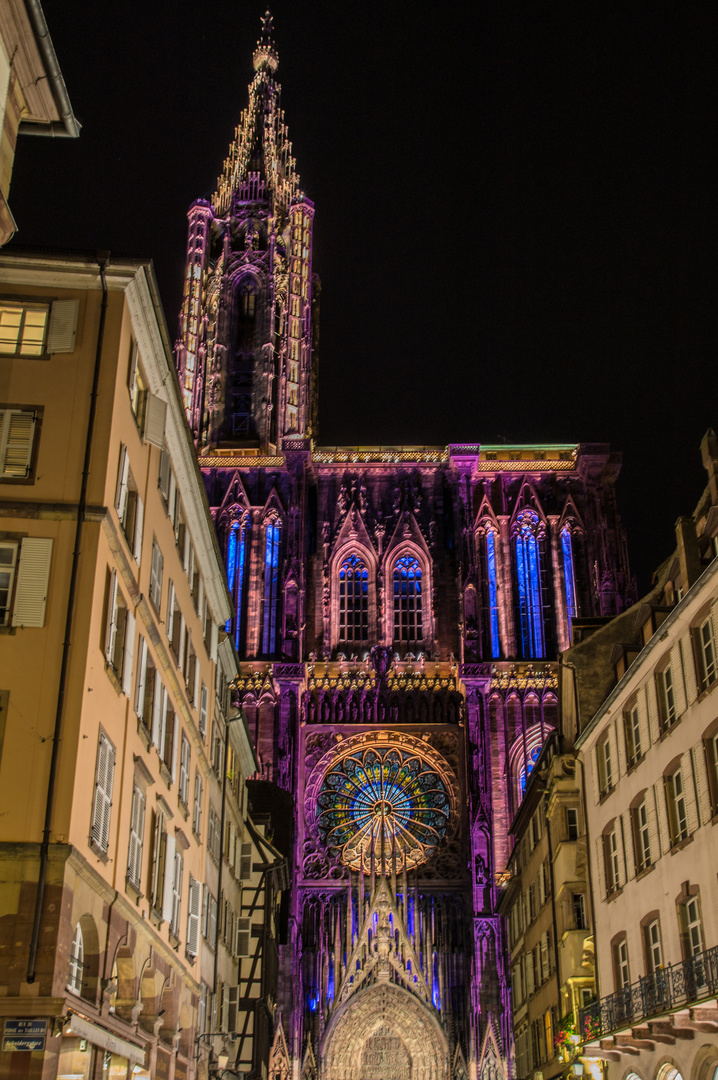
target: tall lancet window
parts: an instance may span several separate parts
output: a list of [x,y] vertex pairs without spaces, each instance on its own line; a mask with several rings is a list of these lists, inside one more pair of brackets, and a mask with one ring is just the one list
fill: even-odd
[[368,570],[362,559],[352,554],[345,559],[340,568],[339,575],[339,640],[343,643],[363,643],[368,641]]
[[242,640],[243,612],[243,604],[245,588],[245,578],[247,539],[247,530],[245,522],[235,521],[229,530],[227,549],[227,570],[229,590],[233,600],[235,612],[234,619],[228,621],[225,628],[228,634],[232,631],[232,622],[234,625],[234,645],[237,652],[241,652]]
[[577,616],[576,588],[575,584],[572,537],[570,528],[567,524],[561,531],[561,542],[563,561],[563,569],[568,625],[569,642],[572,640],[572,620]]
[[543,657],[545,652],[539,535],[539,517],[532,511],[523,511],[515,525],[515,550],[518,600],[518,627],[521,652],[523,657]]
[[279,558],[281,531],[280,523],[276,522],[267,522],[265,533],[264,592],[262,650],[265,655],[272,655],[276,651],[279,587]]
[[409,555],[404,555],[396,563],[393,575],[394,601],[394,641],[409,644],[420,644],[423,640],[422,603],[422,570],[417,559]]

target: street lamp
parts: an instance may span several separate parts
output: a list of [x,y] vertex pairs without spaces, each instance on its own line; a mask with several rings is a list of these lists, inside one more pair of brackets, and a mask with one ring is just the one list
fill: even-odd
[[582,1077],[584,1072],[584,1066],[583,1062],[579,1061],[574,1061],[572,1064],[572,1070],[573,1076],[577,1077]]

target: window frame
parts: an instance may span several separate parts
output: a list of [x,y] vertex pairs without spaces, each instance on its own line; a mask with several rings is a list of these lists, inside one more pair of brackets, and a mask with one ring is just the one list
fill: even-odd
[[[47,344],[51,318],[51,303],[19,300],[7,298],[0,301],[0,356],[7,357],[29,359],[37,359],[48,355]],[[28,312],[43,312],[45,316],[39,347],[23,350],[23,332]],[[3,311],[11,309],[20,309],[20,320],[18,325],[17,342],[14,349],[4,348],[6,342],[1,333]]]
[[77,921],[70,950],[66,988],[72,994],[81,997],[82,993],[84,974],[84,940],[80,920]]
[[[10,483],[25,483],[34,481],[34,470],[38,443],[39,425],[41,409],[30,406],[17,406],[3,405],[0,409],[0,481],[5,484]],[[13,420],[21,416],[20,424],[27,425],[27,430],[13,433]],[[9,450],[18,459],[8,463]]]

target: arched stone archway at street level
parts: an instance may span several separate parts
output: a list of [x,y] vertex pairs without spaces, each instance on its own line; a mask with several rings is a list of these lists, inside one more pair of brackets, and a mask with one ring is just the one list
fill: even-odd
[[382,982],[357,992],[334,1015],[324,1036],[321,1057],[321,1080],[449,1080],[449,1053],[445,1036],[434,1014],[410,992],[393,984]]

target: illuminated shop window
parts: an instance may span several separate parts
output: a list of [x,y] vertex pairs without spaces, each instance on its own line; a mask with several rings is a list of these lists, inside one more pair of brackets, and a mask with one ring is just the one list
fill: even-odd
[[361,643],[368,641],[368,573],[366,565],[361,558],[355,555],[349,555],[342,564],[339,573],[339,640],[344,643]]
[[423,642],[422,603],[422,571],[417,559],[409,555],[404,555],[396,563],[393,575],[394,599],[394,641],[403,643],[416,644]]

